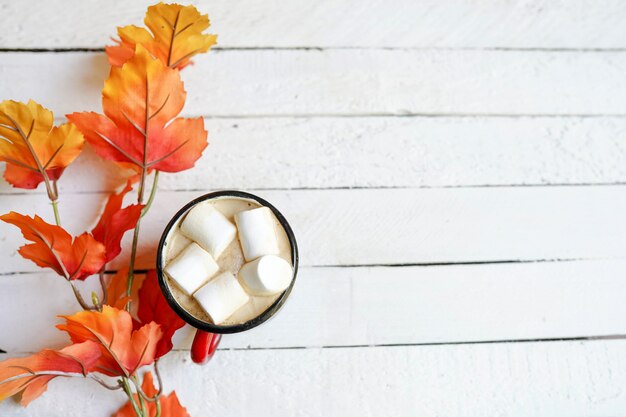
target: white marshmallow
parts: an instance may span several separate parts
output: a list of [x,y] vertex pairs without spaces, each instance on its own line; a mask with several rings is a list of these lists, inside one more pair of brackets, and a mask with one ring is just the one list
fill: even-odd
[[202,308],[211,318],[214,324],[220,325],[237,310],[248,302],[249,297],[233,274],[229,272],[223,272],[196,291],[193,296],[198,302]]
[[239,238],[246,261],[251,261],[261,256],[268,255],[278,255],[279,251],[278,240],[276,234],[272,212],[267,206],[240,212],[235,215],[235,221],[237,225],[239,234]]
[[235,237],[237,231],[234,225],[220,212],[209,203],[203,202],[192,208],[186,216],[180,227],[181,233],[197,243],[206,250],[216,259],[232,241]]
[[199,288],[214,275],[218,272],[219,267],[211,255],[195,243],[191,243],[173,260],[165,267],[165,271],[174,281],[181,290],[188,295],[190,295]]
[[292,266],[284,259],[274,255],[267,255],[259,258],[242,266],[239,272],[239,278],[241,282],[252,294],[262,296],[272,295],[283,291],[290,285],[292,278]]

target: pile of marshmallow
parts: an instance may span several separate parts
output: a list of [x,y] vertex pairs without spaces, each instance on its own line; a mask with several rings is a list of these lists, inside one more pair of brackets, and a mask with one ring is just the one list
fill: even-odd
[[[219,325],[250,300],[250,296],[269,296],[282,292],[289,286],[292,279],[292,267],[290,263],[278,256],[280,252],[272,212],[267,206],[240,212],[235,215],[236,227],[218,210],[210,203],[202,202],[191,209],[180,226],[180,232],[192,241],[182,252],[165,267],[165,271],[176,284],[185,294],[194,298],[215,324]],[[221,272],[216,260],[238,235],[246,263],[240,269],[237,277],[227,270]]]

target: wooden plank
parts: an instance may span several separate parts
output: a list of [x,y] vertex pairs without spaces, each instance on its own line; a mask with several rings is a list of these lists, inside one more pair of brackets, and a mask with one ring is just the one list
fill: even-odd
[[[221,351],[205,368],[195,365],[182,353],[166,356],[161,367],[167,392],[175,389],[192,416],[212,414],[226,417],[250,415],[263,416],[288,415],[344,416],[351,415],[435,416],[490,415],[508,416],[561,415],[619,415],[626,407],[626,394],[622,388],[626,383],[626,341],[497,344],[461,346],[286,350],[276,351]],[[51,409],[64,416],[77,415],[108,416],[124,402],[124,394],[105,390],[92,381],[74,378],[52,381],[46,394],[24,409],[9,400],[0,405],[0,413],[15,417],[49,417]],[[75,401],[76,397],[89,401]]]
[[[255,192],[274,203],[290,222],[298,238],[302,265],[365,265],[462,262],[485,262],[519,260],[623,258],[626,251],[626,223],[622,221],[626,208],[626,186],[567,186],[563,187],[504,187],[468,188],[263,191]],[[155,249],[163,229],[169,220],[183,205],[204,192],[178,192],[164,191],[157,194],[153,207],[142,223],[138,267],[153,267]],[[60,211],[65,227],[76,235],[96,221],[103,201],[103,195],[79,194],[61,203]],[[16,255],[17,246],[23,241],[16,227],[1,224],[3,237],[0,241],[0,273],[36,271],[38,267]],[[37,213],[52,222],[51,209],[45,196],[35,199],[28,195],[5,195],[0,201],[0,213],[15,211],[27,214]],[[113,267],[124,265],[128,255],[123,255],[113,263]],[[124,247],[128,248],[131,235],[126,234]]]
[[[617,318],[626,315],[623,292],[626,261],[588,261],[522,264],[501,264],[439,267],[303,268],[293,293],[283,310],[269,322],[248,332],[224,337],[222,348],[260,348],[445,343],[476,341],[519,340],[626,334],[626,322]],[[3,290],[0,305],[0,334],[12,336],[0,338],[0,349],[10,352],[36,351],[47,346],[63,346],[67,340],[65,335],[54,328],[59,314],[72,314],[79,308],[65,281],[51,274],[39,273],[0,277]],[[188,349],[193,335],[192,329],[188,328],[177,335],[176,348]],[[81,288],[86,295],[98,287],[95,278]],[[29,327],[24,327],[24,318],[29,320]]]
[[[494,0],[478,3],[470,0],[426,1],[396,0],[391,8],[388,2],[360,2],[353,0],[338,0],[322,2],[266,0],[252,0],[236,2],[226,0],[208,1],[189,1],[212,18],[212,32],[219,34],[219,47],[400,47],[487,48],[491,47],[514,48],[621,48],[625,46],[626,30],[621,23],[626,19],[626,10],[620,0],[554,2],[543,0],[530,3],[518,1]],[[103,47],[115,33],[115,27],[127,24],[141,24],[146,7],[154,2],[150,0],[127,2],[120,0],[109,1],[104,5],[96,0],[52,0],[42,4],[36,1],[2,2],[0,45],[7,48],[30,48]]]
[[[220,51],[201,59],[183,74],[189,94],[184,114],[221,117],[236,116],[351,115],[408,115],[412,114],[447,115],[592,115],[623,114],[626,107],[626,52],[595,52],[435,50],[248,50]],[[7,53],[2,55],[0,74],[5,81],[0,97],[24,100],[34,98],[52,108],[57,116],[80,110],[98,110],[100,106],[100,90],[109,68],[102,53]]]
[[[249,188],[424,187],[547,184],[588,184],[626,182],[626,118],[450,118],[393,118],[346,118],[206,119],[210,146],[195,168],[175,175],[167,174],[161,175],[159,187],[164,190],[182,190],[216,188]],[[59,184],[62,196],[69,200],[68,192],[111,191],[124,182],[122,172],[88,150],[67,170]],[[0,193],[23,193],[24,190],[12,188],[8,183],[0,180]],[[42,185],[38,193],[46,193]]]

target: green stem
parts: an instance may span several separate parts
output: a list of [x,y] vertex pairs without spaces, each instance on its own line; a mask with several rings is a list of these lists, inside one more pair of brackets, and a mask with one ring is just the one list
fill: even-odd
[[161,409],[160,398],[157,398],[156,401],[156,410],[155,417],[160,417],[161,415]]
[[61,226],[60,213],[59,215],[58,206],[58,200],[52,200],[51,202],[53,209],[54,213],[55,221],[58,226]]
[[[130,261],[127,284],[127,296],[130,296],[134,279],[134,272],[135,262],[137,251],[138,242],[140,226],[141,217],[137,222],[134,231],[132,244]],[[147,172],[146,168],[144,167],[141,173],[141,177],[138,192],[138,205],[143,203],[146,176]],[[126,306],[126,310],[130,310],[130,300]]]
[[129,401],[137,417],[143,417],[144,415],[140,409],[139,408],[135,400],[127,378],[122,378],[122,383],[123,389],[128,397],[129,397]]
[[141,217],[143,217],[149,210],[155,197],[158,186],[159,171],[155,171],[152,188],[147,202],[141,213]]
[[138,393],[138,397],[140,404],[140,408],[144,416],[147,415],[148,411],[146,407],[146,403],[143,397],[141,391],[140,393],[141,388],[136,376],[132,376],[131,379],[135,385],[137,393]]

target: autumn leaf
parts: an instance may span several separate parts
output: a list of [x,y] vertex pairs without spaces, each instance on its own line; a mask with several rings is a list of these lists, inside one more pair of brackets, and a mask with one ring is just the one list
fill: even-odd
[[49,194],[56,192],[48,182],[58,180],[66,167],[80,154],[84,142],[83,134],[71,123],[53,127],[53,115],[51,111],[31,100],[26,104],[19,102],[8,100],[0,103],[0,161],[6,162],[5,179],[16,188],[34,189],[43,181],[47,182]]
[[[138,299],[138,293],[139,289],[142,285],[144,279],[144,275],[135,275],[131,291],[130,298],[127,294],[128,268],[122,268],[113,276],[109,278],[106,287],[106,297],[104,304],[120,309],[124,309],[129,301]],[[148,319],[146,323],[151,322]]]
[[117,28],[119,39],[114,46],[105,47],[109,62],[113,66],[121,66],[133,56],[137,45],[143,46],[156,58],[171,68],[181,69],[189,64],[193,56],[199,53],[207,52],[216,42],[218,36],[210,34],[201,33],[210,27],[210,22],[207,15],[201,15],[194,6],[184,6],[177,4],[166,4],[160,3],[148,8],[144,21],[150,32],[143,28],[132,25]]
[[[159,399],[161,407],[161,417],[190,417],[190,416],[185,407],[182,406],[175,392],[174,391],[167,395],[161,395]],[[142,391],[149,397],[153,397],[158,392],[154,385],[152,373],[148,372],[144,376],[142,387]],[[110,417],[134,417],[135,415],[131,403],[129,401]],[[155,402],[146,402],[146,405],[148,412],[147,416],[151,417],[155,417],[157,413],[157,408]],[[135,401],[138,402],[138,398],[137,394],[133,394]]]
[[123,197],[132,189],[130,180],[121,192],[117,194],[113,193],[109,198],[99,221],[92,231],[93,237],[98,241],[104,244],[106,251],[106,262],[109,262],[120,254],[121,250],[121,240],[125,232],[135,227],[141,215],[144,205],[135,204],[122,208]]
[[47,349],[28,357],[18,358],[13,358],[0,362],[0,402],[9,397],[21,393],[21,404],[25,406],[45,392],[49,381],[59,376],[84,376],[90,371],[101,355],[98,345],[90,340],[85,342],[71,345],[58,351]]
[[172,310],[160,289],[156,273],[156,270],[149,270],[139,292],[139,305],[137,314],[142,323],[147,323],[153,321],[159,324],[164,335],[159,342],[156,352],[156,359],[169,352],[173,348],[172,337],[176,330],[184,326],[185,322]]
[[67,116],[84,134],[88,142],[92,144],[97,154],[103,158],[121,163],[133,163],[143,170],[153,169],[168,172],[178,172],[192,167],[207,145],[207,136],[202,118],[189,119],[176,117],[183,108],[186,94],[178,71],[169,68],[157,59],[152,58],[143,46],[138,46],[136,54],[120,68],[112,68],[103,90],[103,107],[105,115],[89,112],[73,113]]
[[49,267],[62,276],[69,280],[82,280],[99,271],[105,262],[105,248],[103,244],[97,241],[88,233],[84,233],[74,238],[60,226],[48,224],[38,216],[31,217],[13,212],[0,216],[0,220],[17,226],[21,231],[24,238],[34,243],[22,246],[18,251],[21,256],[32,261],[41,267]]
[[127,311],[104,305],[102,311],[83,311],[70,316],[61,316],[66,320],[65,324],[56,325],[59,329],[67,332],[73,343],[81,343],[85,341],[92,341],[98,343],[102,355],[94,367],[95,370],[110,376],[129,376],[142,366],[150,364],[154,361],[157,345],[162,335],[159,325],[153,322],[145,324],[137,330],[133,331],[133,321],[131,315]]

